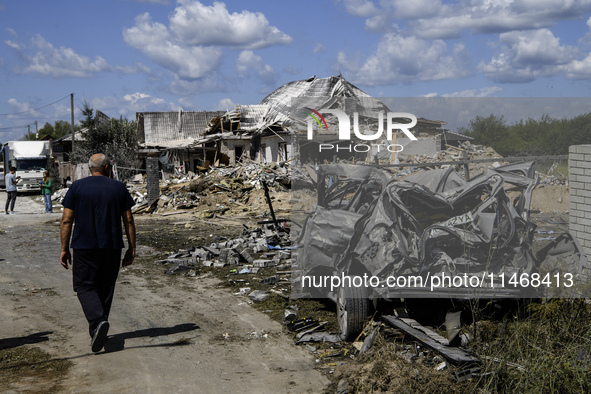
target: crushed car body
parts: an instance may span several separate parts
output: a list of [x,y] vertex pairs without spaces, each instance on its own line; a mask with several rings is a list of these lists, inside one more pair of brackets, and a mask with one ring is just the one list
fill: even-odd
[[530,221],[532,192],[539,181],[531,161],[491,169],[467,181],[451,167],[416,172],[405,176],[392,175],[383,168],[345,164],[320,165],[318,172],[318,202],[314,210],[307,218],[296,243],[296,292],[314,297],[328,297],[337,302],[341,331],[357,331],[371,308],[364,303],[381,299],[432,298],[452,298],[457,299],[539,297],[545,291],[558,290],[549,286],[540,286],[540,280],[557,272],[571,273],[573,280],[580,279],[587,264],[586,256],[576,239],[567,234],[537,253],[532,249],[536,225]]

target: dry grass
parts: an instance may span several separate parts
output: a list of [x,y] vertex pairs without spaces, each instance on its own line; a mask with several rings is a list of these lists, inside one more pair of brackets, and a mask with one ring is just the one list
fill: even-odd
[[9,391],[35,393],[55,393],[60,392],[62,379],[64,378],[72,364],[69,360],[58,359],[54,359],[47,353],[36,347],[22,346],[0,350],[0,391],[4,392]]
[[499,320],[480,320],[465,329],[477,338],[471,345],[482,361],[480,375],[461,383],[454,382],[451,372],[458,369],[452,366],[446,371],[436,371],[433,364],[433,354],[428,352],[410,361],[401,354],[414,343],[410,339],[390,341],[380,338],[369,352],[345,363],[335,371],[333,384],[327,392],[333,392],[339,379],[347,379],[349,393],[378,393],[382,392],[415,393],[591,393],[591,307],[586,300],[568,300],[564,299],[532,304],[528,307],[528,316],[508,315]]

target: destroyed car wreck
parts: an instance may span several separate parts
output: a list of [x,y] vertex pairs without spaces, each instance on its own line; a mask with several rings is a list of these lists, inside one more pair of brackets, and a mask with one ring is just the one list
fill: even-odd
[[352,339],[360,332],[367,318],[380,303],[420,298],[465,300],[470,299],[498,299],[548,296],[552,292],[565,290],[564,281],[580,283],[587,275],[587,259],[577,240],[566,233],[536,253],[533,246],[535,224],[530,221],[532,193],[538,182],[532,162],[502,166],[489,170],[467,181],[451,167],[393,175],[384,168],[344,164],[320,165],[317,178],[317,203],[313,212],[308,215],[295,242],[293,297],[329,298],[336,302],[341,339]]

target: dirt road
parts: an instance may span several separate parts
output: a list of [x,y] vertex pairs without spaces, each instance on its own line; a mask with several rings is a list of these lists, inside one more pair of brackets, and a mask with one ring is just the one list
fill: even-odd
[[[314,358],[306,350],[296,346],[282,331],[281,325],[249,305],[247,297],[237,296],[218,286],[218,280],[210,277],[185,278],[173,281],[169,276],[147,275],[146,265],[136,264],[120,272],[111,317],[111,328],[105,350],[97,354],[91,354],[86,322],[71,283],[71,271],[64,270],[59,263],[59,213],[43,214],[42,202],[19,196],[14,215],[0,215],[0,344],[36,346],[51,354],[53,358],[71,360],[73,366],[62,382],[61,390],[65,392],[196,393],[310,393],[322,392],[329,380],[314,368]],[[42,382],[28,379],[8,386],[0,382],[0,391],[18,392],[43,390]],[[149,245],[139,245],[139,255],[144,257],[153,253]],[[0,190],[0,207],[4,207],[5,193]],[[137,217],[138,228],[149,217]]]

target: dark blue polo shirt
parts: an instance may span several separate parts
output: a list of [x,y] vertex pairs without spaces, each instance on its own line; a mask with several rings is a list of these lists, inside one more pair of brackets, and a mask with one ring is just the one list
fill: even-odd
[[135,203],[123,183],[104,176],[90,176],[74,182],[69,189],[62,203],[64,207],[74,211],[74,227],[71,245],[72,249],[120,249],[124,248],[122,229],[122,213],[131,208]]

